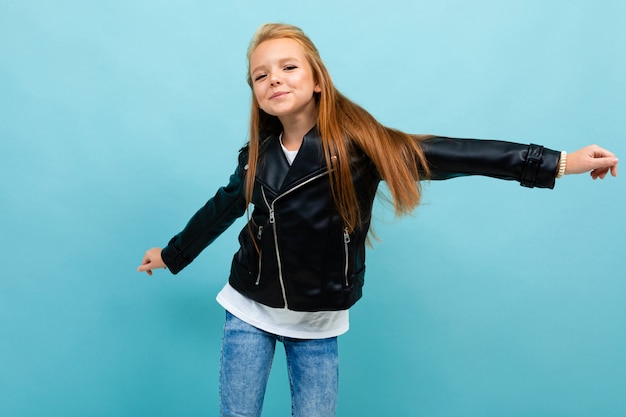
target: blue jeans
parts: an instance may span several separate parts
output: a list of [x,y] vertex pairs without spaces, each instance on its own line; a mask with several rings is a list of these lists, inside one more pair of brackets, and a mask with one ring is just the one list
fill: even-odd
[[263,331],[246,323],[227,312],[223,338],[220,377],[221,417],[261,417],[263,401],[274,355],[276,341],[282,342],[285,348],[292,399],[292,417],[335,417],[338,392],[338,346],[336,337],[324,339],[296,339],[279,336]]

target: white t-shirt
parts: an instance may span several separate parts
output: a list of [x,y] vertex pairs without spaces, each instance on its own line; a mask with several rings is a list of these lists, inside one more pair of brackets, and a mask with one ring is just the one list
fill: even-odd
[[[318,339],[338,336],[348,331],[349,327],[349,310],[310,312],[303,312],[295,311],[284,308],[272,308],[245,297],[228,284],[219,292],[216,298],[219,304],[232,314],[247,323],[270,333],[282,336],[303,339]],[[289,151],[282,144],[282,134],[280,135],[281,145],[290,165],[296,157],[298,151]]]
[[218,294],[216,298],[219,304],[232,314],[247,323],[267,332],[282,336],[303,339],[318,339],[338,336],[348,331],[349,327],[349,310],[310,312],[303,312],[295,311],[284,308],[274,308],[263,305],[242,295],[227,283]]

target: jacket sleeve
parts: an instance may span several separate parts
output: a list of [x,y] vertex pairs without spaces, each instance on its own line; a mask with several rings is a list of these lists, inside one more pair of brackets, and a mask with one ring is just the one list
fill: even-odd
[[183,230],[172,238],[162,251],[161,256],[170,271],[175,275],[184,268],[236,220],[244,214],[246,206],[243,183],[245,175],[245,169],[240,162],[236,170],[230,177],[228,185],[221,187],[211,199],[193,215]]
[[479,175],[501,179],[519,181],[521,185],[527,187],[554,188],[558,162],[561,153],[541,146],[533,144],[528,145],[496,140],[460,139],[442,137],[431,137],[420,143],[430,167],[432,180],[443,180],[462,176]]

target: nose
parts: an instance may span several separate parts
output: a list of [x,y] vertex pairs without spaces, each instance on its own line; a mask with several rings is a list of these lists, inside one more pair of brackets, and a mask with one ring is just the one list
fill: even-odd
[[275,73],[271,73],[273,74],[270,77],[270,85],[272,86],[276,86],[281,84],[281,82],[277,75]]

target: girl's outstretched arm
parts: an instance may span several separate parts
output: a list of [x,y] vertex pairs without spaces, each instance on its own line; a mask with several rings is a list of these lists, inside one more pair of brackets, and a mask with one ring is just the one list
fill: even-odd
[[151,276],[153,269],[166,268],[166,265],[162,259],[161,255],[162,249],[160,248],[150,248],[145,254],[141,265],[137,268],[138,272],[145,272]]
[[574,152],[567,155],[566,162],[565,174],[578,174],[588,172],[594,180],[599,178],[603,180],[610,170],[612,177],[617,176],[618,168],[618,158],[611,152],[596,145],[589,145]]

